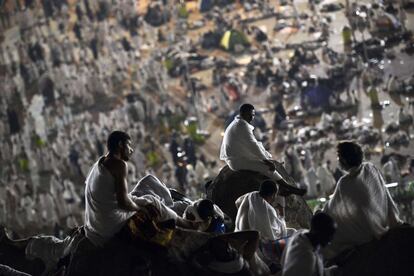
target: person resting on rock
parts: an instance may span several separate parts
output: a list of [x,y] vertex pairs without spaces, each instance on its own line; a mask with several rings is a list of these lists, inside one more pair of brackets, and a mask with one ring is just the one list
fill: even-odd
[[[244,274],[238,274],[242,268],[244,263],[248,263],[252,271],[261,272],[255,274],[263,275],[267,275],[269,271],[266,265],[255,254],[258,248],[259,234],[257,231],[251,230],[225,233],[224,214],[218,206],[208,199],[201,199],[188,206],[184,213],[184,218],[196,222],[201,222],[198,227],[198,231],[209,233],[213,234],[213,238],[203,246],[197,250],[196,259],[199,259],[200,263],[205,265],[212,273],[235,273],[242,276]],[[240,262],[240,256],[245,260]]]
[[[148,174],[139,180],[132,191],[131,190],[130,195],[138,197],[149,195],[153,196],[157,198],[165,205],[170,208],[180,216],[182,216],[189,203],[185,201],[180,200],[174,201],[173,196],[170,189],[160,180],[154,175]],[[180,194],[180,196],[186,197],[185,196]],[[179,193],[175,191],[176,194]]]
[[137,197],[151,195],[159,199],[163,203],[185,219],[194,222],[198,224],[198,228],[196,230],[204,232],[221,233],[225,233],[224,220],[224,214],[222,210],[210,200],[206,199],[200,199],[193,202],[189,201],[173,201],[171,192],[164,183],[161,182],[158,178],[153,175],[147,175],[139,180],[139,181],[133,190],[130,194]]
[[188,206],[184,212],[183,218],[192,221],[200,222],[199,228],[197,230],[204,232],[211,232],[219,234],[225,233],[224,218],[224,214],[221,209],[210,200],[208,199],[199,199],[192,204]]
[[242,105],[239,110],[239,113],[225,131],[220,152],[220,159],[226,162],[232,171],[247,170],[258,172],[274,180],[277,184],[282,186],[290,192],[302,195],[307,191],[298,189],[288,184],[279,173],[276,168],[276,162],[272,160],[272,156],[263,146],[261,142],[258,142],[253,133],[254,127],[250,124],[254,118],[255,114],[255,110],[253,105],[247,103]]
[[127,133],[119,131],[113,131],[109,136],[107,140],[108,153],[97,161],[93,166],[89,172],[86,180],[85,195],[85,224],[84,228],[86,237],[90,242],[96,246],[102,246],[119,232],[131,217],[137,212],[144,214],[148,219],[160,221],[174,220],[177,225],[187,228],[193,228],[192,223],[181,218],[156,197],[152,195],[147,195],[138,197],[128,194],[127,174],[128,170],[127,162],[133,151],[131,144],[131,138]]
[[379,169],[369,162],[363,162],[363,152],[361,147],[357,143],[350,141],[344,141],[337,144],[337,152],[339,164],[347,173],[339,179],[335,190],[332,197],[326,204],[323,211],[334,219],[338,226],[337,232],[333,240],[331,245],[327,247],[324,253],[326,257],[332,258],[344,250],[378,239],[386,233],[389,229],[402,224],[397,207],[385,185],[385,181]]
[[255,230],[259,232],[260,236],[259,246],[260,250],[260,257],[270,266],[278,264],[288,236],[295,232],[295,230],[287,227],[284,219],[280,217],[275,209],[271,204],[274,200],[278,191],[277,185],[271,180],[266,180],[260,184],[259,191],[250,192],[238,198],[236,202],[238,209],[235,224],[235,231]]
[[281,262],[282,266],[282,276],[328,276],[333,274],[337,268],[335,265],[328,268],[324,267],[322,255],[320,250],[328,244],[332,239],[336,230],[336,225],[333,219],[326,214],[321,212],[319,212],[312,217],[310,230],[299,230],[290,238],[283,253]]

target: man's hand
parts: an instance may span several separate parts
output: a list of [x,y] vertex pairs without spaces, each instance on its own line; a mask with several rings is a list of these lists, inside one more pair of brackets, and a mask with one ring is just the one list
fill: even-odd
[[272,160],[263,159],[264,163],[269,167],[269,171],[274,171],[276,169],[275,165]]
[[177,226],[187,229],[191,229],[198,230],[198,228],[205,222],[201,221],[194,221],[186,219],[179,217],[178,216],[176,223],[177,221]]

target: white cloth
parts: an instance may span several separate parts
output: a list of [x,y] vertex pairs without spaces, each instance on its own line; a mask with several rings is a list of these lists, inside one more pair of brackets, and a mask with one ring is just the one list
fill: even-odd
[[64,240],[61,240],[55,237],[51,236],[36,236],[31,238],[28,244],[25,249],[25,254],[28,259],[32,259],[39,258],[45,263],[47,271],[53,268],[53,266],[57,264],[60,258],[64,257],[64,252],[67,245],[70,240],[70,236]]
[[229,167],[233,170],[249,170],[256,171],[269,176],[279,181],[282,177],[275,171],[270,171],[267,165],[262,161],[265,159],[272,159],[272,155],[266,151],[261,142],[258,142],[253,133],[254,127],[238,115],[227,128],[225,131],[220,152],[220,159],[226,162]]
[[235,223],[235,231],[254,230],[259,231],[261,239],[268,240],[276,240],[286,236],[287,233],[285,221],[277,215],[276,210],[258,194],[260,193],[256,191],[254,192],[248,193],[238,198],[235,205],[238,206],[238,210]]
[[396,162],[391,158],[389,161],[384,164],[383,169],[383,173],[386,181],[400,183],[401,181],[401,175],[400,170]]
[[244,120],[237,116],[230,125],[226,129],[221,147],[220,155],[220,159],[225,161],[226,163],[236,159],[257,160],[261,161],[264,159],[271,159],[272,157],[270,153],[266,151],[261,143],[257,141],[253,133],[254,127]]
[[390,92],[396,92],[399,88],[399,84],[397,79],[393,76],[392,78],[391,76],[391,79],[388,84],[387,90]]
[[132,194],[131,198],[133,202],[139,206],[143,206],[149,204],[150,204],[157,209],[159,213],[159,218],[158,216],[157,221],[164,221],[169,220],[171,219],[176,220],[178,216],[175,211],[174,211],[165,205],[158,197],[151,195],[146,195],[139,197],[133,196]]
[[212,270],[216,272],[219,272],[223,274],[233,274],[241,271],[244,267],[245,263],[242,257],[236,255],[236,257],[234,260],[225,262],[221,262],[216,260],[211,261],[207,266],[208,267]]
[[282,263],[282,276],[318,276],[329,275],[328,270],[325,270],[323,266],[323,260],[321,255],[318,249],[314,249],[308,237],[305,234],[309,231],[305,230],[301,230],[297,232],[290,238],[282,256],[281,265]]
[[127,212],[119,208],[116,197],[114,177],[110,173],[100,162],[104,158],[100,158],[93,166],[88,175],[86,180],[85,197],[85,235],[92,243],[98,246],[101,246],[118,232],[119,232],[126,222],[133,214],[133,212]]
[[[142,178],[134,188],[130,194],[134,198],[132,198],[139,206],[139,202],[136,201],[136,197],[147,199],[149,203],[153,203],[154,207],[156,207],[160,213],[165,213],[165,216],[161,215],[160,221],[164,216],[167,219],[176,219],[178,214],[182,214],[188,204],[180,201],[174,202],[173,201],[170,191],[163,182],[162,182],[156,177],[150,174]],[[170,211],[175,212],[171,215]]]
[[152,175],[147,175],[141,179],[137,184],[131,193],[131,195],[139,197],[145,195],[152,195],[159,199],[163,203],[167,206],[172,207],[173,205],[173,200],[171,194],[169,190],[164,183],[163,183],[156,177]]
[[328,214],[334,219],[338,226],[337,231],[331,245],[327,247],[326,256],[333,257],[345,249],[368,242],[374,239],[379,238],[391,227],[398,225],[401,222],[399,218],[398,210],[385,185],[385,182],[379,170],[372,164],[367,162],[362,164],[357,168],[352,169],[349,173],[340,178],[332,198],[327,203],[324,208],[324,212]]
[[322,196],[325,196],[326,194],[330,194],[336,183],[335,179],[332,174],[325,165],[322,165],[318,167],[316,173],[320,183],[321,190]]
[[[319,179],[315,170],[313,166],[311,166],[307,171],[304,178],[304,181],[307,187],[307,196],[311,197],[315,197],[319,196],[320,192],[320,184]],[[318,186],[319,184],[319,188],[318,190]]]

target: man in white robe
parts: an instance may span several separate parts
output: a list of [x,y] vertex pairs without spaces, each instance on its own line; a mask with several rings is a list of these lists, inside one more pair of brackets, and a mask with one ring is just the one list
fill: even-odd
[[395,93],[399,91],[400,85],[398,77],[391,75],[390,75],[387,87],[387,91],[390,93]]
[[261,185],[258,191],[248,193],[240,197],[236,200],[236,204],[238,210],[235,222],[235,231],[255,230],[259,232],[260,236],[260,251],[258,252],[261,258],[270,266],[274,263],[278,263],[283,249],[280,245],[279,240],[286,237],[294,232],[294,229],[287,229],[284,218],[280,217],[275,209],[271,204],[275,199],[278,189],[275,183],[270,180],[266,180]]
[[278,189],[273,181],[268,180],[263,182],[260,187],[259,191],[250,192],[240,197],[236,200],[236,205],[238,208],[235,224],[235,231],[252,230],[258,230],[262,239],[269,240],[275,240],[286,236],[286,225],[283,218],[279,217],[275,209],[271,204],[275,198]]
[[331,245],[326,248],[326,257],[334,257],[342,251],[346,249],[378,239],[383,235],[391,228],[397,226],[402,223],[399,217],[398,210],[385,185],[385,181],[379,169],[369,162],[363,162],[363,153],[361,148],[357,143],[346,141],[338,144],[337,148],[339,163],[341,167],[348,172],[339,179],[333,196],[324,207],[324,211],[334,219],[338,226],[337,232]]
[[[295,190],[296,187],[289,186],[276,169],[276,165],[272,159],[272,155],[265,149],[261,142],[258,142],[253,133],[254,127],[250,124],[255,116],[255,110],[253,105],[249,104],[243,104],[239,110],[239,114],[227,128],[225,131],[220,152],[220,159],[226,162],[229,167],[234,171],[243,170],[249,170],[258,172],[267,176],[274,180],[278,184],[283,186],[291,190]],[[299,194],[305,191],[294,191]]]
[[316,173],[318,178],[320,182],[321,192],[320,196],[327,196],[331,194],[336,183],[335,184],[335,179],[332,174],[327,167],[327,164],[322,164],[317,168]]
[[280,174],[274,170],[270,170],[272,169],[271,161],[272,155],[267,151],[265,149],[261,143],[257,141],[253,133],[254,127],[250,124],[255,116],[255,111],[253,106],[249,104],[243,104],[240,108],[240,113],[226,129],[220,151],[220,159],[226,162],[232,170],[251,170],[260,172],[264,174],[269,175],[277,181],[281,179]]
[[282,257],[282,269],[281,276],[325,276],[334,275],[333,273],[336,269],[335,265],[334,267],[324,268],[322,255],[320,252],[321,248],[325,247],[332,239],[334,235],[336,227],[335,222],[327,215],[321,212],[313,216],[311,223],[311,227],[310,231],[305,230],[301,230],[297,232],[292,236],[287,245]]
[[314,197],[318,197],[320,194],[321,187],[320,183],[320,179],[318,177],[317,173],[312,165],[306,172],[304,178],[304,182],[307,187],[307,196]]
[[398,165],[398,162],[394,156],[391,156],[387,162],[384,165],[382,169],[384,176],[386,182],[389,183],[398,182],[396,183],[401,183],[401,173],[400,169]]

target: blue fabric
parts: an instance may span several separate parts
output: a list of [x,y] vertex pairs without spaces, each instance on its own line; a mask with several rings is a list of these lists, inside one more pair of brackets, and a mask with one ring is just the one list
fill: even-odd
[[305,92],[305,96],[308,100],[309,105],[316,108],[317,107],[328,107],[329,105],[329,98],[332,93],[329,89],[323,86],[316,86],[311,88]]
[[210,10],[213,6],[213,1],[211,0],[202,0],[200,6],[200,12],[206,12]]
[[220,234],[224,234],[225,232],[225,227],[224,223],[220,223],[222,224],[217,224],[215,228],[214,233]]

